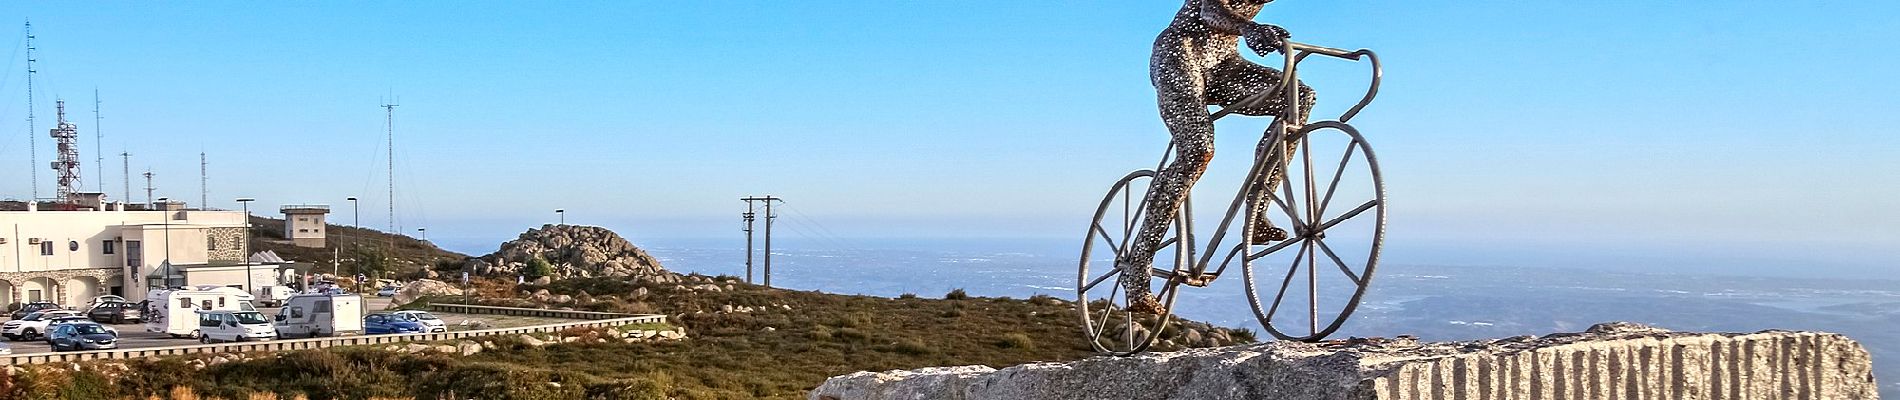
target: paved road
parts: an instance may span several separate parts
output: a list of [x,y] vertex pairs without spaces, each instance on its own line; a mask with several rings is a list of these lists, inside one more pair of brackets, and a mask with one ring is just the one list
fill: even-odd
[[[196,340],[188,338],[173,338],[163,333],[145,332],[144,324],[105,324],[120,332],[120,348],[142,348],[199,344]],[[554,323],[566,321],[561,319],[513,316],[437,313],[433,313],[449,325],[450,330],[467,329],[465,323],[481,321],[492,327],[512,327]],[[0,342],[10,346],[14,354],[42,353],[50,351],[50,347],[44,340],[22,341],[6,341],[0,338]],[[388,308],[389,298],[366,297],[365,301],[369,312],[378,312]],[[258,308],[266,317],[277,315],[278,308]]]

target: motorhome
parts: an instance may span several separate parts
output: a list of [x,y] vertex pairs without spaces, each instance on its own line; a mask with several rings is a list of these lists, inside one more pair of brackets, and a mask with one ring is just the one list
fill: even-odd
[[234,342],[277,339],[278,335],[270,321],[257,311],[196,311],[199,328],[198,338],[202,343],[225,342]]
[[198,311],[256,311],[249,302],[242,299],[229,291],[219,290],[209,291],[186,288],[154,290],[148,294],[144,314],[146,331],[164,333],[174,337],[191,337],[195,339],[200,335]]
[[259,287],[254,295],[259,305],[270,307],[279,307],[283,306],[286,300],[295,294],[293,290],[288,286],[275,285]]
[[303,294],[294,296],[286,300],[274,320],[275,329],[280,338],[294,338],[363,334],[363,324],[364,304],[360,295],[348,294]]

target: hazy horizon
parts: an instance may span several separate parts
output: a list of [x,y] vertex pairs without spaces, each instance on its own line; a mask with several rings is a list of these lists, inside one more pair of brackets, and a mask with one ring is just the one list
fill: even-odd
[[[741,196],[773,194],[788,198],[785,218],[786,246],[837,246],[824,238],[1078,238],[1108,182],[1152,163],[1167,143],[1146,73],[1150,44],[1179,2],[1056,4],[993,1],[954,4],[819,3],[569,4],[263,4],[255,5],[6,3],[0,13],[19,18],[0,41],[11,45],[0,86],[0,165],[0,198],[28,198],[28,166],[39,173],[39,195],[51,195],[53,102],[63,98],[80,134],[83,187],[123,197],[120,152],[131,152],[131,173],[155,172],[157,196],[198,202],[198,152],[209,154],[209,206],[236,209],[235,197],[254,197],[265,215],[281,204],[328,203],[333,223],[351,224],[349,196],[359,197],[363,225],[415,234],[419,226],[440,243],[499,243],[566,210],[569,223],[603,225],[641,241],[728,237],[738,247]],[[1386,263],[1699,271],[1771,276],[1887,277],[1900,267],[1900,185],[1899,84],[1874,67],[1900,61],[1895,2],[1860,1],[1795,6],[1763,3],[1442,2],[1281,0],[1268,5],[1258,21],[1285,26],[1297,41],[1379,51],[1387,68],[1379,98],[1354,122],[1378,152],[1391,195]],[[1214,164],[1200,191],[1229,192],[1263,121],[1222,121]],[[1366,81],[1362,64],[1313,62],[1302,76],[1320,91],[1322,116],[1338,113]],[[36,37],[35,130],[26,127],[24,23],[30,17]],[[395,221],[389,220],[383,103],[395,101]],[[92,115],[94,88],[100,92],[102,125]]]

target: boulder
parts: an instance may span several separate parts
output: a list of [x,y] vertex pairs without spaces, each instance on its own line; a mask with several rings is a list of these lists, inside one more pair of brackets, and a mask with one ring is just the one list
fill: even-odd
[[[660,266],[659,261],[612,231],[599,227],[568,225],[545,225],[520,234],[516,239],[504,243],[495,252],[465,263],[469,270],[488,275],[519,275],[531,272],[524,270],[529,261],[538,258],[547,262],[552,269],[549,281],[573,277],[647,277],[673,275]],[[537,284],[546,284],[537,278]]]
[[398,306],[409,303],[426,296],[458,296],[463,294],[460,288],[442,281],[430,279],[421,279],[404,285],[395,295],[392,299],[391,306]]

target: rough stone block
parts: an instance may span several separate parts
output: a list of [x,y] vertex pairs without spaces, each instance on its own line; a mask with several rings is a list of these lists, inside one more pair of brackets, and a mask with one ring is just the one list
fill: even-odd
[[1589,332],[1465,342],[1423,343],[1406,339],[1360,339],[1313,343],[1279,342],[1123,357],[1098,357],[1072,362],[1027,364],[996,370],[979,366],[857,373],[830,378],[808,396],[816,399],[1418,399],[1878,399],[1869,353],[1854,340],[1832,333],[1776,331],[1749,333],[1686,333],[1615,325]]

